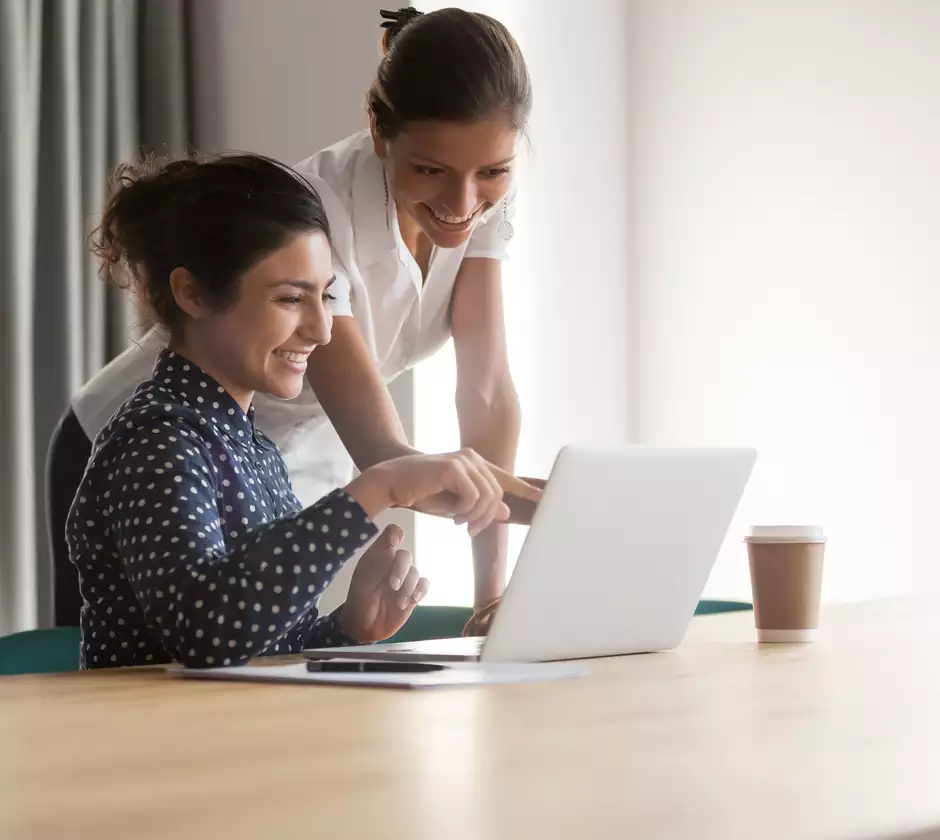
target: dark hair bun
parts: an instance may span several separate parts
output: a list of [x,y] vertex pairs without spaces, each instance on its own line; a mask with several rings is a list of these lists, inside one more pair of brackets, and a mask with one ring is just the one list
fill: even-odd
[[151,157],[139,164],[122,164],[115,169],[110,180],[110,195],[98,227],[91,236],[91,248],[99,259],[101,277],[136,293],[141,304],[151,311],[145,315],[174,330],[183,318],[170,287],[170,274],[181,266],[191,273],[208,299],[223,307],[236,297],[240,276],[263,257],[279,248],[297,234],[320,231],[329,237],[329,224],[318,194],[306,180],[285,164],[255,153],[216,156],[196,156],[175,160]]
[[380,27],[384,30],[381,43],[383,56],[387,55],[391,42],[406,26],[423,14],[410,5],[409,7],[400,8],[398,11],[380,10],[380,14],[383,19]]

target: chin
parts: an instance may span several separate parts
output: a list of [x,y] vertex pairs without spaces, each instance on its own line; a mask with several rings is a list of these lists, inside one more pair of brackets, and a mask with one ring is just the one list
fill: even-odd
[[424,231],[428,238],[434,246],[445,249],[453,249],[459,247],[469,240],[472,231],[457,233],[448,233],[435,229],[429,230],[425,228]]
[[303,378],[301,375],[296,381],[276,380],[267,380],[264,392],[270,396],[282,400],[291,400],[299,396],[303,388]]

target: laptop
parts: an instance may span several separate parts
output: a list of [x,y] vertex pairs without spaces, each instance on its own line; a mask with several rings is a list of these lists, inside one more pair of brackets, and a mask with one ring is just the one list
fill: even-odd
[[491,620],[488,636],[304,650],[307,659],[348,658],[393,661],[428,661],[537,662],[663,651],[678,646],[685,634],[754,465],[757,453],[748,449],[674,449],[628,446],[615,448],[568,445],[557,456],[501,604]]

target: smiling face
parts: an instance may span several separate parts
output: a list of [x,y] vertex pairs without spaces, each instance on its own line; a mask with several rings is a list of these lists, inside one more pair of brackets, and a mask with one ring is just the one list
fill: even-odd
[[188,316],[183,337],[176,349],[212,376],[247,410],[256,391],[284,399],[296,397],[301,392],[309,354],[330,340],[332,321],[330,286],[334,282],[330,247],[326,236],[319,232],[298,235],[256,263],[240,277],[234,303],[220,310],[204,303],[194,278],[177,278],[174,282],[174,293],[180,306]]
[[376,153],[382,158],[390,176],[389,188],[398,208],[410,217],[435,246],[452,249],[466,241],[486,211],[498,204],[509,191],[516,152],[518,133],[509,120],[500,116],[468,123],[429,121],[411,123],[392,140],[385,141],[372,132]]

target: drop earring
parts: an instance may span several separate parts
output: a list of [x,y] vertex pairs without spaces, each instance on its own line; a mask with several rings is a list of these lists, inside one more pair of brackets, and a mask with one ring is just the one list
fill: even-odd
[[498,232],[501,238],[505,241],[511,240],[514,234],[514,228],[508,217],[508,198],[503,198],[503,218],[498,227]]
[[388,230],[390,230],[389,212],[389,192],[387,180],[387,174],[383,164],[382,171],[383,169],[383,181],[385,197],[386,221]]

